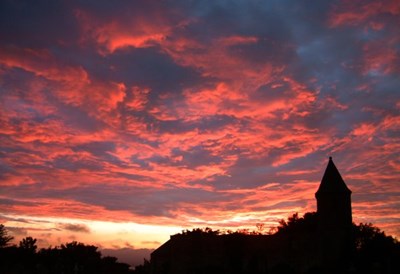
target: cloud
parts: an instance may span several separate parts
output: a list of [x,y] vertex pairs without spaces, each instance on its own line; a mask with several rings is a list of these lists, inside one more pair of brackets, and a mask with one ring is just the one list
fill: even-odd
[[335,7],[330,18],[329,23],[335,27],[343,25],[356,25],[367,22],[372,19],[371,25],[370,26],[374,28],[380,28],[381,26],[375,21],[381,21],[379,17],[384,16],[395,16],[399,14],[399,4],[395,1],[385,1],[377,2],[369,1],[365,3],[358,1],[352,2],[340,1]]
[[27,235],[28,231],[29,230],[19,227],[7,227],[6,229],[11,232],[12,235],[25,236]]
[[89,233],[90,233],[90,228],[83,224],[59,224],[59,228],[74,232]]
[[[262,221],[271,226],[291,213],[315,210],[314,196],[328,157],[332,155],[349,187],[353,190],[354,220],[370,221],[388,229],[389,234],[400,235],[398,228],[399,190],[396,184],[399,173],[398,153],[399,111],[399,55],[398,4],[393,1],[355,1],[319,1],[311,7],[303,1],[274,1],[269,3],[236,0],[231,2],[211,1],[139,1],[112,5],[108,1],[55,3],[22,1],[1,3],[0,46],[0,200],[3,213],[91,220],[126,221],[187,227],[199,225],[241,227]],[[93,235],[97,232],[75,223],[54,228]],[[11,227],[24,227],[21,221]]]
[[147,244],[156,245],[160,245],[161,243],[157,241],[142,241],[142,244]]

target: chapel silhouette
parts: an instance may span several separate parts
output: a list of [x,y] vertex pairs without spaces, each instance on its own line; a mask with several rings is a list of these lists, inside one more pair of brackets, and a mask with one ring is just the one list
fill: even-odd
[[329,157],[329,161],[319,187],[315,195],[317,202],[318,230],[319,251],[320,259],[324,265],[331,266],[337,265],[340,261],[342,263],[349,259],[352,248],[352,221],[351,192],[346,185],[342,178],[331,157]]
[[283,229],[272,235],[252,235],[237,233],[219,235],[211,231],[194,230],[190,232],[174,235],[151,254],[151,274],[198,274],[227,273],[231,274],[300,273],[350,273],[350,261],[353,248],[352,233],[352,223],[351,192],[342,178],[331,157],[330,157],[318,189],[315,195],[317,202],[317,213],[306,213],[303,222],[299,222],[297,230]]

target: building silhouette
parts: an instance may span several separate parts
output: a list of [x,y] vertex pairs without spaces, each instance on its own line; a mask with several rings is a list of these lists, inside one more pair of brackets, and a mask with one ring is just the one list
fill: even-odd
[[321,262],[326,266],[333,268],[339,264],[345,263],[350,257],[352,249],[352,219],[351,196],[351,192],[346,185],[341,176],[338,170],[334,164],[330,156],[329,161],[318,190],[315,195],[317,202],[318,228],[319,254]]
[[237,274],[286,273],[348,273],[350,266],[349,262],[352,250],[352,223],[351,192],[347,187],[334,163],[331,156],[315,196],[317,201],[317,213],[310,213],[298,226],[296,230],[289,229],[280,231],[272,235],[251,235],[236,233],[219,235],[211,230],[207,231],[200,230],[174,235],[151,254],[151,274],[203,274],[222,273]]

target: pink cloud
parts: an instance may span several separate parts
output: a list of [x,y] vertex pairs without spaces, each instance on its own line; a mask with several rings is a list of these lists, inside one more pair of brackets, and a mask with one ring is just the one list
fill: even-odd
[[[365,3],[362,1],[350,1],[344,0],[336,8],[331,15],[329,19],[329,23],[331,27],[336,27],[344,25],[356,25],[364,22],[368,20],[373,20],[372,17],[381,14],[398,15],[400,9],[399,2],[391,0],[380,1],[378,2],[372,1],[369,3]],[[376,28],[381,29],[382,27],[382,23],[372,21],[371,26],[376,29]]]
[[[0,125],[1,185],[9,191],[1,197],[15,202],[3,207],[6,212],[20,214],[30,212],[34,215],[117,221],[132,221],[155,224],[187,226],[245,227],[261,221],[271,226],[291,213],[315,210],[314,194],[324,166],[319,163],[331,153],[340,160],[341,170],[355,195],[354,210],[355,220],[371,220],[400,236],[395,221],[385,221],[381,216],[398,219],[396,198],[399,169],[398,155],[399,102],[396,96],[397,82],[392,78],[398,71],[397,37],[388,19],[397,16],[400,7],[394,0],[375,3],[344,2],[329,12],[329,29],[319,21],[322,35],[296,17],[281,18],[273,28],[257,23],[250,28],[237,17],[238,27],[206,29],[211,19],[198,13],[185,14],[183,9],[163,11],[156,4],[146,13],[128,17],[131,12],[104,16],[97,10],[79,8],[74,12],[79,26],[78,41],[32,48],[12,42],[0,45],[0,81],[1,89]],[[326,37],[349,45],[348,51],[350,62],[342,57],[342,52],[326,46],[322,51]],[[301,50],[311,40],[318,44],[311,56],[323,56],[320,60],[302,56]],[[150,73],[140,66],[131,68],[138,60],[150,68]],[[144,58],[139,54],[145,51],[151,58]],[[389,197],[375,200],[382,193]],[[293,22],[305,32],[300,34]],[[289,26],[289,35],[282,26]],[[127,59],[128,66],[121,65]]]
[[153,45],[162,43],[172,31],[175,27],[181,27],[184,22],[176,24],[175,26],[157,10],[153,10],[153,14],[139,15],[137,14],[128,18],[112,18],[108,20],[105,20],[87,12],[82,10],[77,10],[75,14],[82,27],[82,40],[84,43],[88,40],[88,36],[95,40],[100,47],[99,51],[103,54],[116,52],[114,51],[128,47],[143,48],[149,47]]
[[17,67],[33,73],[38,76],[44,77],[49,80],[59,81],[63,83],[69,83],[73,82],[73,87],[78,87],[88,83],[89,81],[87,72],[80,66],[75,67],[61,64],[55,59],[49,51],[45,49],[41,50],[35,50],[27,48],[23,49],[12,46],[0,48],[0,62],[9,67]]
[[87,219],[109,221],[131,221],[132,215],[123,211],[110,211],[98,206],[76,202],[71,200],[53,199],[38,199],[35,204],[25,205],[14,205],[5,207],[6,212],[13,212],[14,215],[20,215],[25,216],[29,211],[33,216],[44,217],[82,219]]
[[[371,43],[365,44],[363,49],[364,53],[363,73],[381,73],[386,74],[395,73],[400,71],[399,61],[399,57],[396,48],[396,44],[400,41],[397,39],[390,41],[376,41]],[[381,49],[385,48],[385,50]]]
[[129,100],[125,100],[125,104],[128,108],[132,108],[133,110],[140,111],[144,110],[145,107],[149,100],[147,98],[150,91],[149,89],[143,89],[139,87],[135,86],[137,87],[133,87],[131,91],[132,95],[132,98]]
[[356,136],[368,136],[368,137],[374,134],[376,130],[376,127],[373,125],[364,123],[362,124],[353,130],[353,134]]

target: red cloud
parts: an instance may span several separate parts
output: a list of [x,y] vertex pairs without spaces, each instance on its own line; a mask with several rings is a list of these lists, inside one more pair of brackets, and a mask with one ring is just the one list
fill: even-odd
[[[116,108],[118,103],[124,100],[126,92],[126,88],[123,83],[107,82],[96,79],[90,79],[88,73],[80,66],[75,66],[64,63],[58,60],[47,50],[40,50],[22,49],[14,47],[0,48],[0,59],[2,64],[12,68],[19,68],[32,73],[39,77],[36,81],[31,83],[31,89],[33,93],[32,100],[42,105],[41,111],[44,107],[51,111],[55,111],[54,106],[51,110],[50,106],[43,103],[46,99],[43,93],[42,89],[51,86],[53,94],[65,103],[80,107],[89,112],[93,116],[102,119],[111,124],[116,124],[115,119],[110,119],[103,113],[108,113]],[[41,103],[39,97],[43,100]]]
[[[217,227],[244,227],[263,221],[270,226],[292,213],[315,210],[314,196],[322,167],[317,165],[329,153],[336,154],[342,163],[344,177],[355,194],[354,211],[355,220],[371,220],[395,233],[398,186],[399,164],[397,160],[399,119],[395,112],[400,106],[395,94],[397,83],[393,78],[383,83],[374,72],[389,78],[399,71],[396,33],[382,15],[399,15],[398,3],[385,1],[363,5],[348,3],[339,6],[330,14],[328,34],[339,40],[348,34],[348,26],[362,27],[360,35],[368,38],[349,41],[360,55],[354,53],[354,64],[348,66],[332,57],[330,62],[317,70],[295,50],[303,44],[324,38],[305,25],[300,26],[309,32],[305,38],[284,38],[274,41],[275,31],[264,33],[264,28],[229,32],[216,28],[212,34],[187,30],[204,27],[200,19],[186,17],[178,12],[162,12],[157,6],[150,14],[133,16],[119,15],[101,16],[93,12],[80,9],[75,13],[81,27],[80,42],[69,48],[51,45],[48,49],[30,48],[11,43],[0,45],[1,105],[0,109],[1,171],[2,199],[8,199],[3,211],[12,213],[114,221],[129,221],[185,226],[211,225]],[[118,56],[130,58],[134,49],[127,49],[152,47],[148,54],[156,53],[154,67],[156,74],[168,73],[157,66],[160,56],[168,61],[172,69],[195,76],[171,89],[163,89],[165,78],[139,79],[141,69],[120,72]],[[385,221],[380,216],[388,216],[395,221]],[[372,198],[384,194],[386,198]],[[294,22],[284,19],[289,26]]]
[[9,47],[4,47],[0,48],[0,57],[1,63],[9,67],[17,67],[33,73],[51,80],[69,82],[72,80],[78,82],[75,84],[83,84],[88,82],[88,75],[81,67],[61,66],[48,50],[35,50],[27,48],[23,49],[11,46]]
[[400,61],[399,56],[396,49],[396,46],[400,40],[400,39],[394,39],[390,41],[385,40],[377,41],[365,44],[363,49],[364,55],[363,73],[381,73],[385,74],[396,73],[400,72],[400,67],[399,65]]
[[143,48],[162,43],[173,30],[175,27],[182,27],[182,22],[175,25],[162,15],[162,13],[155,11],[151,14],[141,15],[137,14],[128,18],[113,18],[108,21],[82,10],[77,10],[75,14],[82,27],[82,41],[87,42],[88,38],[89,37],[95,40],[100,47],[100,53],[113,53],[114,51],[128,47]]
[[378,29],[382,28],[382,23],[373,21],[375,16],[379,14],[397,15],[400,14],[400,6],[399,2],[394,0],[376,1],[370,1],[368,4],[363,1],[351,1],[343,0],[334,10],[329,19],[329,25],[332,27],[336,27],[344,25],[356,25],[370,21],[371,23],[371,28]]

